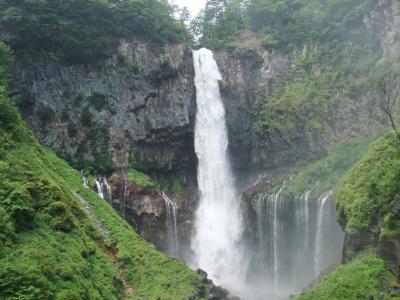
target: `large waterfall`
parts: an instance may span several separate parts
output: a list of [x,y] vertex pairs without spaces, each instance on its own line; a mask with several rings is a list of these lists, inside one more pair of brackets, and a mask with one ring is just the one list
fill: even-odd
[[198,159],[198,183],[200,195],[200,199],[195,218],[195,231],[192,241],[191,246],[195,256],[195,265],[207,271],[211,279],[229,289],[234,290],[244,281],[240,277],[244,275],[242,268],[242,255],[239,244],[242,228],[242,222],[239,198],[236,193],[227,153],[228,141],[225,119],[225,111],[221,98],[219,88],[220,73],[211,51],[206,49],[202,49],[194,52],[195,81],[197,93],[197,110],[195,134],[195,148]]
[[194,255],[194,266],[205,270],[213,281],[228,289],[235,295],[239,296],[244,300],[275,299],[289,299],[290,295],[297,294],[305,288],[335,261],[342,245],[343,235],[337,223],[333,192],[327,192],[318,197],[309,191],[300,197],[288,197],[285,192],[287,186],[283,186],[274,193],[261,193],[253,199],[255,203],[251,204],[253,212],[241,212],[240,197],[236,191],[227,152],[228,138],[225,120],[225,112],[219,89],[220,73],[211,51],[203,49],[194,52],[195,81],[197,93],[197,109],[195,135],[195,148],[198,159],[198,184],[200,195],[199,204],[195,215],[194,230],[191,245]]

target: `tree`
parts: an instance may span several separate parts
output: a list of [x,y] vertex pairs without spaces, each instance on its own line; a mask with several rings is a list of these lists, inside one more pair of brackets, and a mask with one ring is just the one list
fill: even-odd
[[181,9],[180,8],[179,15],[179,19],[181,23],[186,23],[190,21],[191,20],[191,16],[190,12],[186,6]]
[[400,72],[396,71],[391,71],[386,75],[377,83],[372,94],[372,100],[369,107],[369,112],[370,116],[386,128],[394,130],[400,144]]

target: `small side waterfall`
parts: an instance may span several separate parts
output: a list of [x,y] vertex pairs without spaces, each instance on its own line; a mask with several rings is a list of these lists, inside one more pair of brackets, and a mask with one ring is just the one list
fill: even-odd
[[89,182],[87,178],[83,175],[82,176],[83,186],[88,189],[89,189]]
[[326,209],[326,204],[328,200],[332,193],[332,191],[329,191],[329,192],[322,195],[321,196],[318,201],[318,206],[319,206],[317,218],[317,226],[315,242],[315,253],[314,257],[315,261],[314,263],[315,271],[313,275],[318,276],[323,269],[322,262],[322,257],[321,257],[323,249],[322,241],[323,235],[324,224]]
[[282,187],[277,193],[268,195],[260,195],[254,204],[257,216],[258,253],[252,262],[249,271],[252,275],[252,284],[258,287],[264,287],[262,292],[255,297],[268,297],[267,299],[287,298],[292,294],[298,293],[313,280],[336,259],[342,245],[343,236],[336,219],[335,204],[332,197],[332,191],[322,194],[319,199],[312,199],[310,191],[299,197],[288,198],[284,196]]
[[94,178],[96,184],[97,192],[100,198],[104,199],[104,194],[102,184],[100,183],[101,179],[99,179],[99,180],[95,178],[95,180]]
[[166,214],[166,222],[168,242],[168,254],[173,257],[179,258],[179,248],[177,224],[177,207],[174,201],[169,198],[163,191],[161,194],[165,204]]
[[125,170],[123,169],[122,168],[122,172],[124,180],[124,184],[122,196],[121,202],[122,206],[122,215],[125,219],[126,217],[126,199],[127,191],[128,181]]
[[280,226],[280,222],[278,214],[278,207],[280,207],[281,198],[280,197],[282,191],[283,187],[282,186],[276,195],[272,195],[273,206],[274,212],[273,217],[274,215],[273,222],[273,244],[274,266],[274,288],[275,292],[277,292],[279,288],[279,277],[280,265],[279,250]]
[[109,203],[112,203],[112,190],[110,184],[108,182],[104,176],[102,182],[104,187],[105,185],[106,193],[106,197]]
[[196,211],[194,226],[194,234],[192,238],[191,245],[195,258],[194,266],[205,270],[214,281],[235,292],[244,281],[245,269],[242,262],[242,254],[239,243],[242,231],[242,218],[240,210],[240,199],[237,195],[234,184],[227,152],[228,140],[225,118],[225,110],[221,98],[219,88],[219,82],[222,78],[212,52],[206,49],[194,51],[195,82],[197,94],[197,110],[195,132],[195,148],[198,159],[198,185],[200,194],[199,205]]

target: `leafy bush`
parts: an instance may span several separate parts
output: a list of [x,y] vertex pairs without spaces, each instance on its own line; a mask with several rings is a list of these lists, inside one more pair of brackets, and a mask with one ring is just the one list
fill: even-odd
[[89,107],[84,107],[81,112],[81,114],[80,116],[82,125],[89,127],[92,123],[92,119],[93,117],[90,111]]
[[53,109],[52,108],[41,103],[40,103],[36,109],[36,113],[41,122],[42,125],[45,125],[49,123],[53,118],[55,113]]
[[94,106],[97,111],[101,111],[102,110],[108,105],[108,101],[107,97],[103,94],[98,92],[96,92],[87,98],[90,104],[90,105]]
[[43,274],[37,265],[31,264],[32,262],[24,260],[19,261],[9,259],[11,260],[0,260],[0,298],[5,300],[9,299],[22,300],[49,300],[53,299],[53,294],[51,291],[50,284],[48,280]]
[[77,132],[77,128],[75,124],[71,122],[69,122],[67,126],[68,136],[71,137],[71,138],[76,136]]

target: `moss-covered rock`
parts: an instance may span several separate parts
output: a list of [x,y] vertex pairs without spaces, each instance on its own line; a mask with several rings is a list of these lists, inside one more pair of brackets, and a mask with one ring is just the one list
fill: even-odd
[[374,143],[364,157],[354,168],[344,181],[338,193],[337,199],[339,215],[345,226],[345,230],[358,229],[379,228],[379,235],[387,237],[400,237],[400,184],[399,180],[400,176],[400,144],[393,133],[389,133]]

